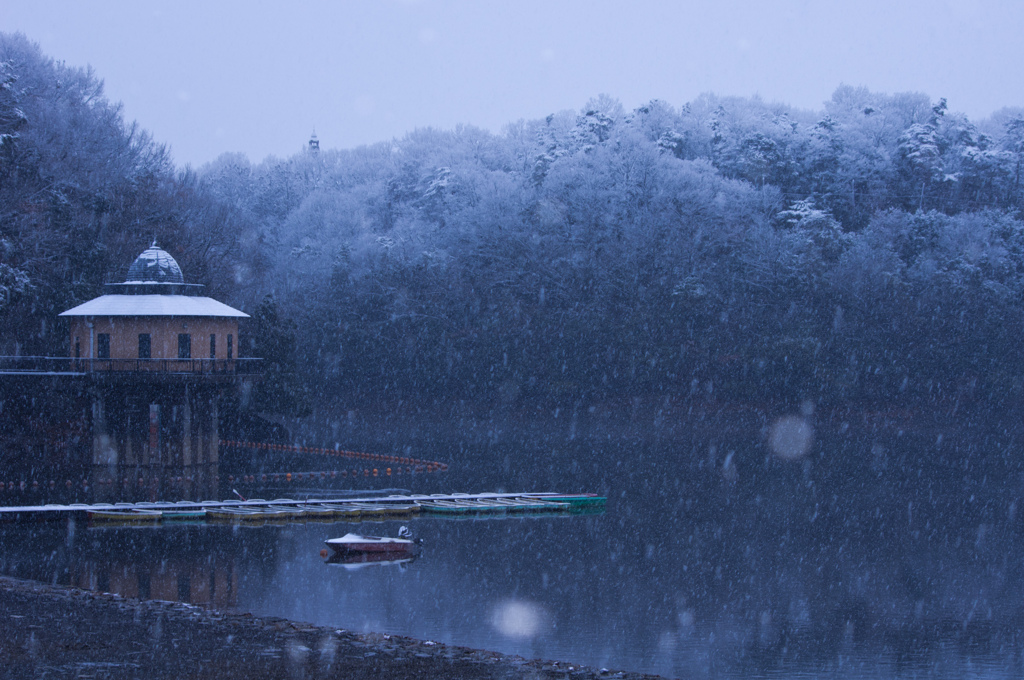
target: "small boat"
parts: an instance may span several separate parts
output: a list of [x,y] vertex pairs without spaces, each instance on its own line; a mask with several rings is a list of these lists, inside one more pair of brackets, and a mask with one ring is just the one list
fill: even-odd
[[472,513],[503,513],[508,511],[508,507],[506,504],[494,502],[486,499],[468,499],[464,500],[458,499],[451,502],[467,508]]
[[322,506],[323,505],[308,505],[302,508],[303,517],[309,519],[334,519],[340,514],[335,508]]
[[119,522],[126,523],[157,522],[161,520],[163,514],[159,511],[153,510],[98,510],[87,510],[88,521],[93,522]]
[[510,512],[532,512],[550,510],[561,510],[570,507],[567,503],[543,501],[530,498],[520,497],[514,498],[500,498],[492,499],[494,503],[507,506]]
[[385,515],[403,515],[415,513],[421,510],[420,506],[414,503],[399,503],[383,502],[379,504]]
[[191,501],[178,501],[171,507],[165,507],[161,510],[162,514],[162,519],[166,521],[188,521],[201,520],[206,518],[206,510],[204,506],[199,503]]
[[465,514],[469,512],[469,508],[464,505],[450,501],[440,500],[435,501],[424,501],[419,503],[422,509],[430,513],[445,514]]
[[419,541],[411,538],[411,534],[406,527],[402,527],[399,532],[399,538],[374,536],[349,533],[339,538],[329,539],[324,543],[338,554],[353,553],[381,553],[398,554],[415,552],[418,547]]
[[207,519],[218,521],[240,522],[247,521],[258,521],[266,519],[266,515],[248,509],[233,507],[213,507],[206,509],[205,515]]
[[193,521],[205,519],[207,514],[205,508],[196,508],[166,509],[162,511],[162,519],[165,521]]
[[375,503],[370,503],[350,502],[346,504],[351,508],[358,509],[360,515],[367,516],[383,516],[388,513],[382,505]]
[[334,504],[330,503],[323,503],[318,506],[321,509],[331,510],[333,517],[338,517],[354,519],[359,517],[363,514],[360,508],[347,503]]
[[523,494],[523,498],[562,503],[566,503],[573,507],[583,507],[603,505],[607,502],[607,498],[593,493],[567,494],[563,494],[550,492],[542,492],[540,493],[531,493]]
[[253,512],[266,515],[268,519],[293,519],[298,518],[305,514],[305,509],[297,506],[290,506],[276,505],[274,506],[262,506],[248,507],[245,509]]

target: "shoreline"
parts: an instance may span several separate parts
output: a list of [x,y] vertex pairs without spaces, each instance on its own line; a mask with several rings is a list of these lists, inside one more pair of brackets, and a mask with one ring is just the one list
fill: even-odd
[[444,677],[472,680],[521,678],[591,680],[654,680],[661,676],[584,667],[564,662],[537,660],[399,636],[375,633],[362,634],[278,618],[220,611],[177,602],[130,599],[115,595],[0,576],[0,678],[42,677],[53,678],[136,678],[143,674],[150,680],[187,677],[232,680],[359,678],[388,678],[392,680],[436,680]]

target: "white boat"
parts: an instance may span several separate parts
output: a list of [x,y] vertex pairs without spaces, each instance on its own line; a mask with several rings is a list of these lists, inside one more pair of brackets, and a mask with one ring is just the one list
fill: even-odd
[[382,537],[349,533],[339,538],[330,539],[324,542],[336,553],[389,553],[394,554],[415,552],[418,546],[418,541],[411,538],[410,533],[406,527],[402,527],[399,532],[399,537]]

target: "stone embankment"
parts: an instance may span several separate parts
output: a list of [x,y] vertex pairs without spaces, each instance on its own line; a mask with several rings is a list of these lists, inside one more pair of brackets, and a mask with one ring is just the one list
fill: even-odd
[[125,679],[316,680],[331,678],[408,680],[479,679],[589,680],[593,679],[646,680],[657,676],[592,669],[565,663],[534,660],[396,636],[355,633],[279,619],[213,611],[181,603],[131,600],[108,594],[45,585],[0,576],[0,679],[65,678]]

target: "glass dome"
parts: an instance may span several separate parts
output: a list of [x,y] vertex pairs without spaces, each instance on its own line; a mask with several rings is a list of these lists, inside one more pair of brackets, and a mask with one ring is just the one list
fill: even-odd
[[160,248],[155,243],[147,249],[141,253],[129,268],[125,283],[139,283],[144,282],[178,284],[183,284],[184,280],[182,272],[178,264],[170,254]]

